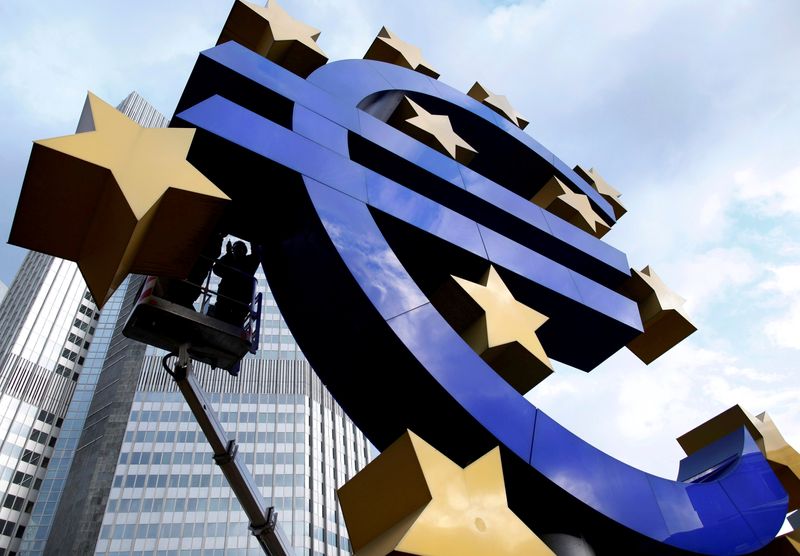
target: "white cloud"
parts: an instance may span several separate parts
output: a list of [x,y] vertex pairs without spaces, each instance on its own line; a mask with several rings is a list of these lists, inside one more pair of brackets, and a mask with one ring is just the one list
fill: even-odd
[[761,272],[754,256],[748,251],[739,247],[718,247],[695,254],[682,260],[676,261],[670,269],[675,278],[674,284],[667,284],[687,300],[685,307],[689,315],[700,317],[716,302],[722,299],[736,297],[735,290],[753,282]]
[[763,331],[775,346],[789,349],[800,350],[800,264],[790,264],[769,269],[771,276],[760,285],[760,289],[780,313],[766,322]]
[[776,176],[771,177],[764,172],[755,172],[751,170],[742,170],[735,175],[736,191],[738,199],[751,205],[753,209],[775,216],[789,214],[800,215],[800,164]]
[[764,327],[764,331],[768,338],[778,347],[788,348],[796,350],[800,350],[800,299],[792,303],[788,311],[782,316],[768,322]]

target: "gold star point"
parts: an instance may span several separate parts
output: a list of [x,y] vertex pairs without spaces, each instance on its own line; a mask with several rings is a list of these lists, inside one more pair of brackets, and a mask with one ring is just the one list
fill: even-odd
[[547,321],[548,317],[516,300],[492,265],[478,284],[458,277],[452,277],[456,282],[482,310],[483,315],[462,333],[466,342],[479,354],[510,384],[522,393],[526,392],[552,373],[552,365],[536,333]]
[[389,63],[410,69],[436,79],[440,76],[423,57],[421,49],[402,40],[384,26],[380,31],[364,56],[364,58]]
[[[578,226],[598,237],[602,237],[609,229],[604,220],[594,211],[588,198],[585,194],[576,193],[568,189],[557,198],[573,209],[575,213],[580,219]],[[569,219],[574,222],[575,218]]]
[[587,170],[579,165],[574,168],[575,172],[581,176],[591,186],[611,205],[616,219],[621,218],[627,211],[620,199],[621,193],[609,184],[606,181],[595,168]]
[[501,556],[519,554],[551,556],[553,552],[508,508],[499,449],[494,449],[465,468],[461,468],[409,430],[343,487],[338,492],[355,553],[378,554],[396,553],[434,556],[456,554],[467,556],[494,554]]
[[583,230],[599,238],[605,235],[610,229],[603,219],[595,212],[587,196],[573,191],[557,178],[553,176],[534,196],[531,201],[543,208]]
[[529,123],[511,104],[506,96],[494,94],[489,90],[484,87],[477,81],[472,87],[467,94],[471,97],[486,105],[491,109],[522,129],[525,129]]
[[292,17],[286,11],[276,0],[269,0],[266,6],[245,0],[236,0],[224,27],[217,44],[232,40],[304,77],[327,62],[327,56],[316,42],[320,35],[319,30]]
[[448,116],[432,114],[408,97],[404,97],[396,112],[400,128],[411,136],[463,164],[468,164],[477,152],[462,138],[453,130],[452,125]]
[[647,365],[697,330],[683,310],[685,300],[669,288],[649,265],[639,271],[632,269],[632,277],[621,286],[621,291],[637,302],[641,318],[645,331],[633,340],[626,346]]
[[200,250],[203,240],[212,230],[229,198],[186,160],[194,133],[191,129],[143,128],[89,92],[81,120],[84,130],[73,135],[35,142],[25,179],[10,240],[17,244],[77,262],[96,302],[101,306],[129,272],[183,277],[187,274]]
[[640,271],[633,271],[643,280],[655,297],[657,301],[660,310],[672,310],[681,311],[686,300],[670,289],[656,272],[648,265]]

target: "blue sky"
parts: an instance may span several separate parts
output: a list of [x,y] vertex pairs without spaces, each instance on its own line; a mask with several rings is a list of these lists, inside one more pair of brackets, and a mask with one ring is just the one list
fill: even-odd
[[[648,367],[624,350],[588,375],[563,366],[528,397],[565,425],[617,458],[664,476],[674,476],[681,453],[673,438],[738,401],[755,414],[766,409],[793,444],[800,447],[800,131],[800,39],[796,31],[800,8],[796,0],[521,1],[445,0],[435,1],[314,0],[304,2],[285,0],[282,5],[293,15],[323,30],[319,42],[332,59],[361,57],[382,25],[418,46],[446,82],[466,92],[475,80],[510,99],[532,123],[526,130],[568,163],[595,166],[622,194],[629,212],[604,239],[628,254],[632,267],[652,265],[667,283],[688,300],[687,308],[700,330],[676,349]],[[0,5],[0,106],[5,107],[0,142],[0,234],[7,236],[32,140],[73,133],[87,89],[114,104],[136,89],[164,114],[171,114],[198,52],[214,44],[230,7],[229,0],[181,0],[132,3],[4,0]],[[10,283],[24,252],[5,244],[0,249],[0,280]]]

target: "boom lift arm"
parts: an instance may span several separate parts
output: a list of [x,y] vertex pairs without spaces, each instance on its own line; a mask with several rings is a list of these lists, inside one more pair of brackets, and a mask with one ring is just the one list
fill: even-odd
[[247,467],[241,459],[237,457],[238,447],[234,439],[229,439],[205,393],[192,371],[192,361],[188,354],[189,344],[182,344],[179,350],[178,359],[173,369],[169,368],[168,359],[175,356],[175,353],[166,355],[162,361],[164,368],[174,379],[212,449],[214,461],[221,469],[239,502],[250,523],[249,529],[258,541],[265,553],[271,556],[293,556],[291,545],[277,522],[277,513],[273,507],[267,507],[266,502]]

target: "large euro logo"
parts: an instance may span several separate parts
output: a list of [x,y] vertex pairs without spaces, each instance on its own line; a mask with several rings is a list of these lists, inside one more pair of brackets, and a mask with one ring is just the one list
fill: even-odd
[[[278,303],[306,355],[341,405],[380,450],[411,429],[462,466],[500,445],[510,507],[536,531],[574,533],[587,537],[595,548],[609,553],[690,551],[731,554],[750,552],[772,540],[786,515],[786,496],[752,439],[742,432],[735,438],[741,462],[719,480],[695,483],[672,482],[631,468],[580,440],[531,404],[521,395],[548,371],[546,361],[518,371],[510,361],[505,377],[490,364],[512,354],[481,357],[458,332],[492,335],[492,319],[511,320],[526,307],[545,317],[510,331],[506,343],[524,344],[535,333],[544,350],[520,348],[531,357],[551,357],[587,371],[643,333],[638,304],[613,289],[630,278],[626,256],[584,231],[528,201],[553,177],[569,192],[586,194],[601,225],[615,221],[612,207],[589,184],[521,130],[481,103],[419,72],[375,61],[344,61],[327,64],[305,80],[231,42],[202,53],[177,113],[180,123],[199,129],[188,159],[242,207],[242,235],[267,245],[264,267]],[[455,136],[443,138],[443,153],[391,125],[393,115],[408,105],[419,117],[448,115]],[[477,284],[463,289],[501,298],[506,287],[512,296],[488,304],[478,325],[461,303],[458,282]],[[472,155],[468,165],[457,159],[461,146]]]
[[171,125],[196,129],[186,159],[229,198],[236,216],[233,233],[264,246],[263,265],[276,300],[300,346],[338,402],[378,449],[385,449],[410,429],[463,468],[498,446],[509,508],[537,535],[564,533],[586,539],[599,554],[745,554],[763,547],[775,537],[787,513],[787,494],[746,428],[734,428],[711,446],[726,464],[705,469],[709,453],[699,449],[697,473],[677,482],[639,471],[590,446],[532,405],[523,395],[552,372],[551,358],[588,372],[625,345],[649,363],[694,330],[680,312],[680,302],[650,269],[631,271],[625,255],[599,239],[624,211],[617,194],[596,172],[570,168],[521,129],[527,124],[505,100],[477,84],[467,95],[444,84],[422,58],[385,29],[375,42],[370,59],[327,63],[308,36],[280,42],[274,21],[263,53],[230,40],[200,54]]

